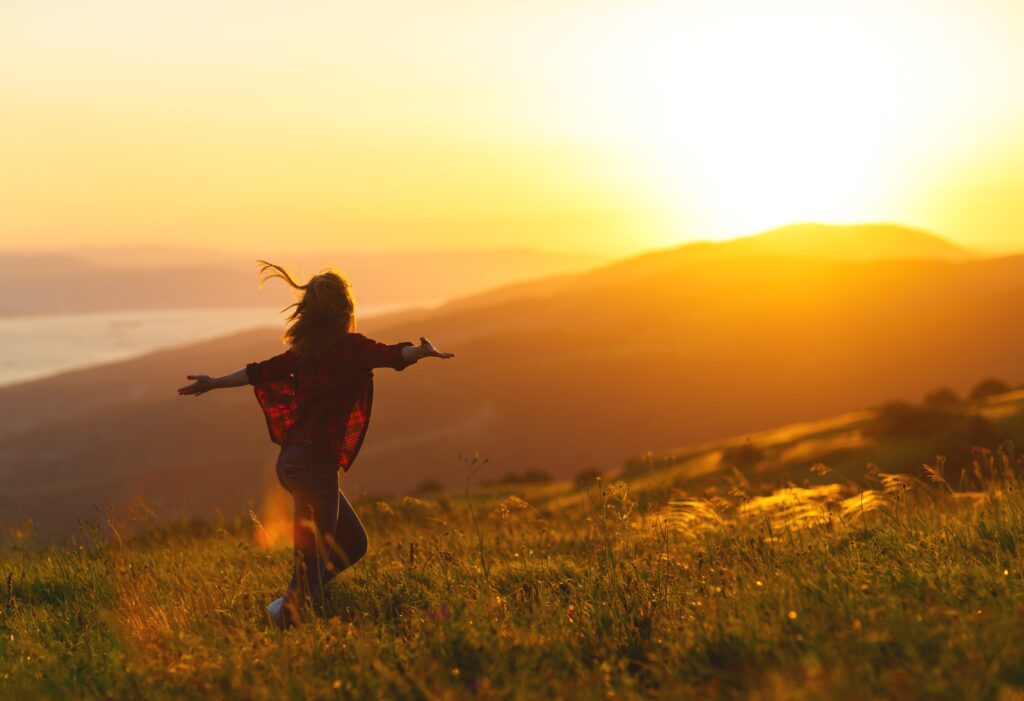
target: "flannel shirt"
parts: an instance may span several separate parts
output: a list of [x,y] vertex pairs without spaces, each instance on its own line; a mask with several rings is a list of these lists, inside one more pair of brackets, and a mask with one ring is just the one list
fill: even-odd
[[388,367],[400,371],[413,362],[403,359],[401,350],[412,343],[383,344],[358,333],[346,333],[330,346],[315,355],[300,356],[291,349],[263,361],[247,363],[245,372],[265,417],[271,440],[281,446],[304,441],[309,441],[327,450],[339,469],[348,470],[359,452],[369,424],[373,397],[373,368]]

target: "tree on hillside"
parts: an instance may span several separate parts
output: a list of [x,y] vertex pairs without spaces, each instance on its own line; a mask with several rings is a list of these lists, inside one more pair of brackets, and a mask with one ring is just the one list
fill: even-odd
[[941,387],[925,395],[924,400],[924,405],[929,408],[945,411],[953,411],[961,407],[962,401],[955,391],[948,387]]
[[920,406],[904,401],[890,401],[876,408],[876,417],[866,429],[867,434],[882,436],[918,436],[933,435],[948,430],[954,418],[947,413],[930,406]]
[[1006,382],[1002,380],[994,378],[988,378],[978,383],[972,390],[969,395],[969,399],[976,401],[992,396],[1006,393],[1012,391],[1012,387]]

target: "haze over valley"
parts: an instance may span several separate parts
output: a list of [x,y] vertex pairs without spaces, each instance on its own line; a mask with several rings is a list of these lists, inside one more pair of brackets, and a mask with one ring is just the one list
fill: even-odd
[[[1024,256],[983,258],[921,231],[888,225],[841,227],[804,224],[726,243],[685,245],[624,259],[584,272],[520,283],[455,300],[431,309],[397,312],[365,320],[359,330],[388,343],[425,336],[457,352],[457,362],[402,371],[377,370],[374,418],[364,450],[344,482],[353,495],[402,493],[432,479],[452,487],[462,480],[458,455],[477,452],[489,458],[489,476],[533,470],[565,479],[588,467],[608,472],[646,451],[662,451],[869,407],[893,398],[915,399],[942,384],[964,392],[986,375],[1019,381],[1024,329],[1008,321],[1024,313]],[[0,460],[5,520],[30,515],[46,526],[66,525],[94,503],[125,503],[140,495],[170,514],[206,514],[213,508],[240,509],[260,501],[271,487],[275,452],[250,388],[213,393],[200,399],[176,397],[174,390],[189,372],[225,373],[282,351],[279,328],[264,328],[34,382],[0,388]]]
[[12,315],[134,310],[245,307],[282,308],[294,300],[282,285],[259,289],[256,258],[287,265],[300,274],[310,275],[334,265],[352,280],[359,302],[372,308],[428,305],[520,280],[583,270],[608,260],[604,256],[582,253],[555,253],[522,248],[488,248],[453,250],[415,250],[391,252],[325,251],[317,253],[269,252],[247,256],[202,249],[142,247],[83,247],[59,252],[0,249],[0,264],[6,272],[0,279],[0,317]]

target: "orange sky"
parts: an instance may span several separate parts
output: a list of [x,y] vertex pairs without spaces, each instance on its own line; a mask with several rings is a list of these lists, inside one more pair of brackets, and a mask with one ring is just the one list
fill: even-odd
[[795,221],[894,221],[929,228],[976,248],[1024,249],[1024,89],[1024,3],[1017,0],[696,0],[676,2],[338,2],[101,1],[6,0],[0,10],[0,243],[14,247],[138,243],[258,250],[287,242],[298,249],[382,249],[512,245],[621,254],[695,238],[723,238]]

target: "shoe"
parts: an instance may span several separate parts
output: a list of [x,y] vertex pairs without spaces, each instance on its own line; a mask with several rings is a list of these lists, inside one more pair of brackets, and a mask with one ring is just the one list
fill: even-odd
[[284,615],[284,597],[279,597],[267,605],[266,609],[269,617],[274,624],[281,630],[285,630]]

